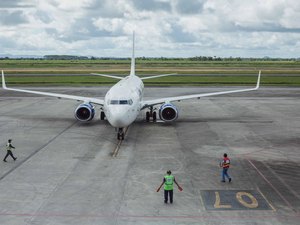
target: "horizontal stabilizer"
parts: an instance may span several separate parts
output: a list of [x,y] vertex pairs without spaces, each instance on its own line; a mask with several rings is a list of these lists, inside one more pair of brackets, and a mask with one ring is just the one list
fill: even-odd
[[142,80],[151,79],[161,77],[175,75],[177,75],[177,73],[173,73],[171,74],[167,74],[157,75],[145,77],[141,77]]
[[91,73],[91,75],[101,76],[106,77],[117,79],[121,79],[120,80],[124,79],[124,77],[122,77],[111,75],[101,74],[95,73]]

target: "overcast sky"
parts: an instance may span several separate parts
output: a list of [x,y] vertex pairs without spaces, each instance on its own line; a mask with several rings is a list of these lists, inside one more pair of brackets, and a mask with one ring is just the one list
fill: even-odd
[[300,57],[300,0],[0,0],[0,54],[29,55],[61,54],[94,56],[105,57],[130,57],[131,53],[132,33],[135,29],[136,37],[136,56],[165,57],[191,57],[195,56],[248,57]]

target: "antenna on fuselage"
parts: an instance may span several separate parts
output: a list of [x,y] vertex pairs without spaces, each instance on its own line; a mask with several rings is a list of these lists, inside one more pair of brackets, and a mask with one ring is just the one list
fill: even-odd
[[134,52],[135,44],[134,46],[135,38],[135,33],[133,30],[133,41],[132,52],[131,65],[130,76],[134,76],[135,74],[135,57]]

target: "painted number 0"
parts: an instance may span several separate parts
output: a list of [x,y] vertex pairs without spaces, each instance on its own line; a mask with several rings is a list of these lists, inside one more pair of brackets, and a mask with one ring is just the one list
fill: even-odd
[[[258,207],[258,203],[256,198],[252,195],[250,193],[244,192],[237,192],[236,195],[236,199],[244,206],[248,208],[252,208],[250,209],[256,208]],[[242,199],[243,196],[247,196],[251,201],[251,203],[248,203]]]

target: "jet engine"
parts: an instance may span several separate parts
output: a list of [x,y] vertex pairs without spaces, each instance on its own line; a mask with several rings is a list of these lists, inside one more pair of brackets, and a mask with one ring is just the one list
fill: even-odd
[[169,122],[176,120],[178,117],[178,111],[176,107],[176,106],[170,103],[166,103],[162,105],[159,110],[159,115],[160,119],[164,121]]
[[84,121],[84,122],[92,120],[95,114],[95,111],[93,106],[89,103],[83,103],[78,106],[75,111],[75,118],[80,121]]

